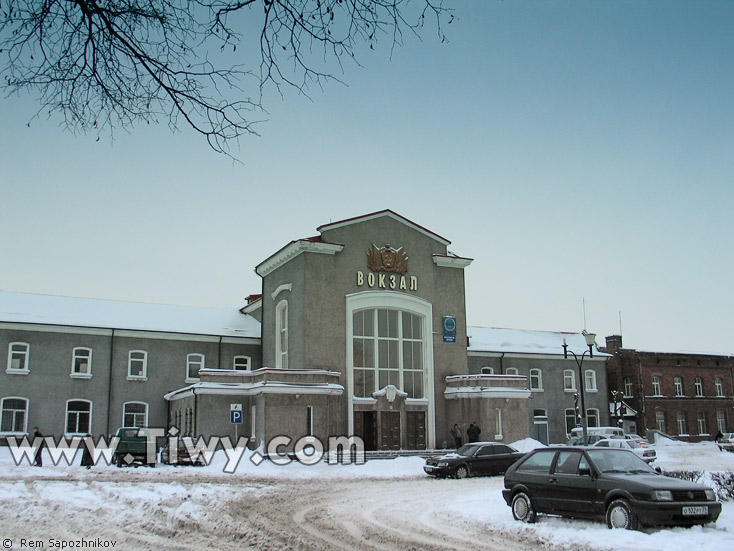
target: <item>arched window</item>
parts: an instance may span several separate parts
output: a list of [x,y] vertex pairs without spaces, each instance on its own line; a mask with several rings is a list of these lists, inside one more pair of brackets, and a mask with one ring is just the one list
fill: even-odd
[[67,400],[66,417],[66,434],[75,435],[85,435],[91,432],[92,406],[92,402],[87,400]]
[[682,377],[675,377],[674,380],[675,396],[683,396],[683,382]]
[[233,368],[234,370],[243,371],[249,371],[251,368],[251,356],[246,356],[241,355],[234,357]]
[[5,434],[23,434],[27,432],[28,399],[19,397],[6,397],[2,399],[0,407],[0,433]]
[[518,375],[519,373],[517,368],[512,367],[508,367],[506,370],[506,375]]
[[136,427],[140,428],[147,427],[148,421],[148,404],[140,402],[128,402],[123,404],[123,427]]
[[481,368],[481,374],[485,374],[489,375],[493,374],[493,368],[491,367],[486,366]]
[[587,412],[587,421],[588,427],[599,427],[599,410],[594,408],[590,408],[586,410]]
[[289,364],[288,359],[288,304],[287,300],[281,300],[276,307],[276,355],[275,360],[276,364],[276,368],[287,369]]
[[702,397],[704,396],[703,387],[703,379],[700,377],[696,377],[695,380],[694,384],[695,388],[695,393],[697,397]]

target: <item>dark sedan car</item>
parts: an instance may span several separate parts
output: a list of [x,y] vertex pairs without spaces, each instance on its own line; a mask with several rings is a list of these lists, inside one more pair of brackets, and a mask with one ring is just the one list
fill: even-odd
[[526,522],[535,522],[536,514],[542,513],[582,518],[605,519],[610,528],[636,529],[640,526],[688,526],[715,522],[722,510],[713,490],[705,486],[661,475],[630,450],[588,447],[556,447],[536,450],[507,470],[505,475],[503,497],[512,510],[514,518]]
[[430,475],[439,476],[453,476],[457,478],[463,478],[474,475],[496,475],[501,474],[516,461],[526,455],[509,446],[494,442],[478,442],[464,445],[455,452],[436,458],[428,458],[423,470]]

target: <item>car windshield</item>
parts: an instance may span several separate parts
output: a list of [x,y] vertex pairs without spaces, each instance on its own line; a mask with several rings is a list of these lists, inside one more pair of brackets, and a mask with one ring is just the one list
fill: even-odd
[[625,443],[631,448],[642,448],[642,447],[637,441],[631,440],[629,440]]
[[475,444],[466,444],[464,445],[458,449],[456,453],[461,454],[459,455],[469,456],[473,455],[478,448],[478,447],[480,447]]
[[619,449],[612,449],[596,448],[588,450],[588,454],[591,460],[600,472],[605,473],[622,473],[645,474],[655,474],[657,472],[635,454],[630,451]]

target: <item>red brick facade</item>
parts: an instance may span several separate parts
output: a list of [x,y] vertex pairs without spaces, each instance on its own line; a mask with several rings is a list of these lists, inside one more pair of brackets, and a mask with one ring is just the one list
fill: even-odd
[[734,432],[734,357],[730,356],[684,353],[664,353],[623,349],[621,336],[609,336],[607,340],[607,347],[602,349],[612,355],[607,364],[609,389],[621,392],[624,396],[623,401],[637,412],[635,420],[637,433],[644,436],[647,429],[657,429],[672,436],[693,442],[713,439],[718,432]]

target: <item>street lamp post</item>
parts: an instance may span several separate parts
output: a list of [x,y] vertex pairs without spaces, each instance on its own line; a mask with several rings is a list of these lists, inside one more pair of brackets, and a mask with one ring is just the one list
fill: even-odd
[[584,351],[580,357],[573,350],[569,350],[565,337],[563,342],[564,358],[567,359],[569,353],[573,356],[577,364],[579,377],[579,389],[581,404],[581,419],[583,435],[583,440],[584,444],[588,444],[588,422],[585,404],[584,387],[584,380],[582,368],[584,358],[588,352],[590,358],[593,358],[593,347],[595,343],[596,334],[586,332],[584,329],[583,333],[589,350]]

